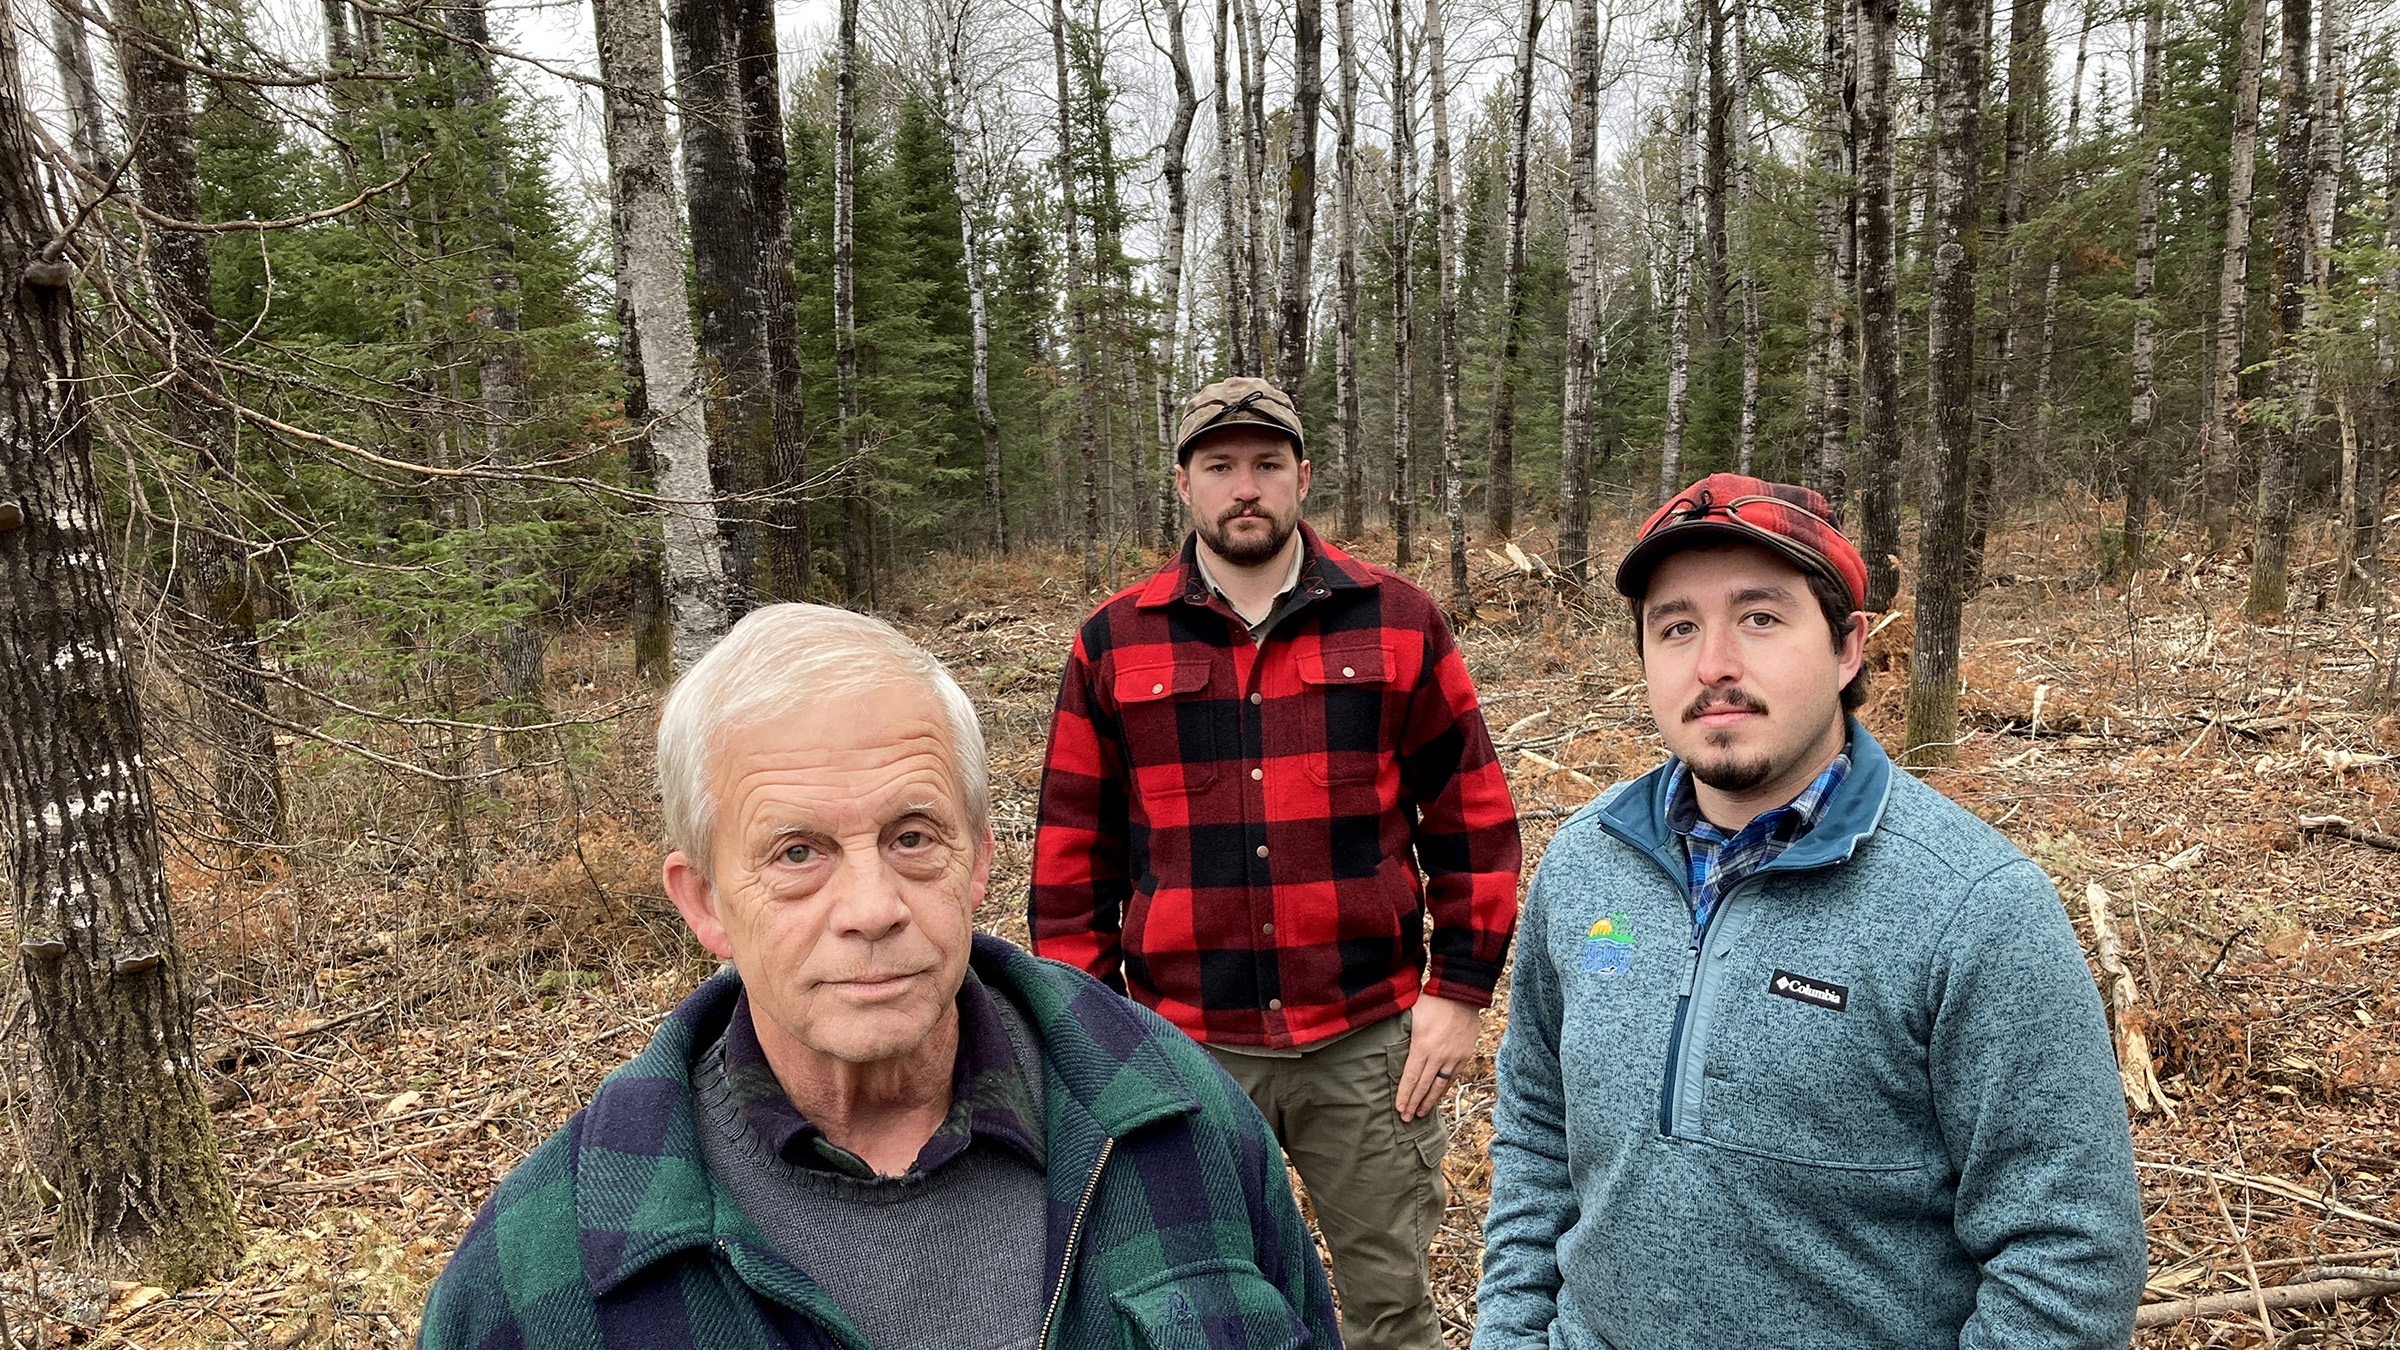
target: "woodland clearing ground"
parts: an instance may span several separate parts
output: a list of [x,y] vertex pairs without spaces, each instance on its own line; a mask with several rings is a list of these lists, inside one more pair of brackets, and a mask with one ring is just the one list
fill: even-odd
[[[2400,703],[2377,701],[2400,654],[2399,615],[2333,610],[2326,541],[2308,539],[2285,625],[2245,628],[2241,563],[2191,559],[2173,538],[2130,587],[2100,583],[2100,512],[2072,500],[1995,539],[1991,585],[1968,611],[1960,766],[1933,781],[2014,838],[2054,876],[2088,948],[2087,886],[2109,891],[2157,1071],[2179,1114],[2136,1119],[2157,1299],[2305,1280],[2314,1266],[2392,1267],[2400,1235],[2400,855],[2301,827],[2302,817],[2335,816],[2400,835]],[[0,1155],[0,1308],[21,1344],[173,1346],[398,1346],[409,1342],[426,1288],[490,1186],[639,1047],[660,1016],[713,968],[658,893],[648,708],[621,631],[575,627],[553,647],[554,706],[629,709],[610,723],[524,752],[547,765],[473,788],[474,878],[460,898],[445,868],[441,821],[423,784],[303,747],[289,749],[301,843],[267,880],[217,877],[184,857],[175,873],[178,918],[201,993],[197,1037],[227,1106],[216,1117],[251,1248],[235,1275],[177,1296],[85,1283],[45,1261],[49,1222],[24,1160],[33,1115],[21,1063],[9,1065]],[[1657,760],[1620,604],[1609,596],[1582,610],[1479,549],[1475,620],[1459,634],[1524,817],[1529,860],[1596,789]],[[893,618],[955,669],[986,719],[1000,849],[982,925],[1021,941],[1033,810],[1056,675],[1088,600],[1073,593],[1077,560],[1057,551],[994,561],[944,559],[894,588]],[[1437,1287],[1455,1345],[1464,1346],[1479,1258],[1496,1016],[1479,1061],[1453,1091],[1452,1212],[1434,1252]],[[2137,1347],[2400,1344],[2400,1298],[2311,1309],[2221,1315],[2142,1332]],[[1870,729],[1897,734],[1910,628],[1900,618],[1871,641]],[[0,1046],[21,1055],[13,969],[0,990]],[[1627,527],[1614,521],[1595,555],[1611,558]]]

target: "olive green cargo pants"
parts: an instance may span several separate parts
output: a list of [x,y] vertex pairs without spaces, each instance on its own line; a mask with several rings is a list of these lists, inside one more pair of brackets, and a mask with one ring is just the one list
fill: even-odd
[[1414,1121],[1402,1121],[1394,1104],[1409,1048],[1410,1015],[1404,1013],[1288,1058],[1208,1047],[1260,1110],[1301,1178],[1332,1256],[1332,1280],[1339,1297],[1343,1340],[1348,1350],[1443,1350],[1445,1343],[1431,1296],[1428,1250],[1447,1205],[1447,1189],[1440,1166],[1449,1138],[1439,1107]]

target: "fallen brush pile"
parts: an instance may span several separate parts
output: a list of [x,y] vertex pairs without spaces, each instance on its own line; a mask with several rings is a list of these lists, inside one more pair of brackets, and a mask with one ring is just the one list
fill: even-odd
[[[2112,1012],[2148,1210],[2152,1269],[2137,1347],[2400,1345],[2400,850],[2400,703],[2391,698],[2400,614],[2339,608],[2320,595],[2330,567],[2303,571],[2293,616],[2274,628],[2241,624],[2234,564],[2178,557],[2122,585],[2099,584],[2094,521],[2055,507],[2051,521],[1998,539],[1991,585],[1968,615],[1960,765],[1930,780],[2014,838],[2057,882]],[[461,893],[437,859],[432,829],[384,808],[354,767],[325,768],[316,847],[293,849],[284,875],[246,882],[187,868],[177,874],[222,1142],[252,1247],[229,1278],[182,1293],[81,1279],[47,1261],[50,1216],[26,1153],[36,1120],[21,1070],[2,1079],[0,1346],[404,1346],[430,1282],[491,1185],[634,1051],[674,1002],[712,969],[658,893],[647,715],[636,711],[486,802],[472,883]],[[1462,639],[1537,858],[1560,818],[1658,757],[1620,609],[1569,601],[1528,539],[1484,558]],[[897,620],[956,669],[986,716],[1001,852],[982,924],[1020,941],[1034,803],[1056,674],[1086,602],[1071,594],[1072,560],[1040,556],[930,569],[902,594]],[[1437,1287],[1453,1346],[1470,1336],[1488,1167],[1495,1016],[1480,1061],[1452,1090],[1451,1212],[1434,1252]],[[561,709],[639,701],[622,633],[571,632],[555,652]],[[1869,728],[1896,735],[1910,638],[1904,612],[1875,632]],[[13,1041],[23,996],[10,986],[0,1042]]]

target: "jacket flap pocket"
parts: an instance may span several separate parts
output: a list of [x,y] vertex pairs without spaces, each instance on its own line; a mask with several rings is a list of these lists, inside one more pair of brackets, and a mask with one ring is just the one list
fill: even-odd
[[1311,1343],[1311,1336],[1285,1296],[1253,1263],[1235,1258],[1220,1258],[1179,1266],[1111,1296],[1135,1345],[1152,1350],[1296,1350]]
[[1184,661],[1118,669],[1115,679],[1115,695],[1120,704],[1147,702],[1205,690],[1211,678],[1211,665],[1204,661]]
[[1388,662],[1386,650],[1380,644],[1339,645],[1321,645],[1314,656],[1303,658],[1299,664],[1299,673],[1304,684],[1332,686],[1384,683],[1387,679]]

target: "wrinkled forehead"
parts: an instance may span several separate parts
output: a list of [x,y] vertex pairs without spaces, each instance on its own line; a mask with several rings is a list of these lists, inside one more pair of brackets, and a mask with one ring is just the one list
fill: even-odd
[[[726,799],[747,776],[776,767],[810,766],[844,772],[862,795],[877,794],[885,784],[906,781],[917,783],[916,796],[937,796],[928,783],[938,784],[941,802],[955,807],[963,801],[960,756],[946,706],[933,687],[903,671],[868,672],[838,688],[758,703],[728,718],[711,737],[709,789],[719,810],[734,805]],[[939,772],[927,775],[929,759]]]

